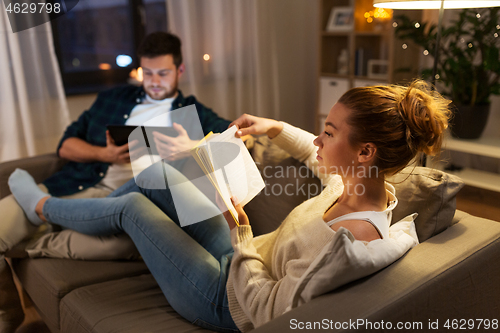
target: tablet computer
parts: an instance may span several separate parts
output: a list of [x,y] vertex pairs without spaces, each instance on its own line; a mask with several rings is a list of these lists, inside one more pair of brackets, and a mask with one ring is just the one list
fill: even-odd
[[133,134],[138,134],[142,132],[146,144],[149,148],[153,143],[153,131],[161,133],[171,137],[176,137],[179,133],[172,127],[149,126],[123,125],[107,125],[107,128],[116,145],[119,146],[123,145],[127,143],[130,135],[136,128],[140,127],[142,131],[138,131]]

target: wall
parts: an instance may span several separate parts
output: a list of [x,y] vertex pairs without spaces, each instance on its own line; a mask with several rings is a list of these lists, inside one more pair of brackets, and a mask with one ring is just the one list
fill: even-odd
[[88,110],[97,97],[97,94],[87,94],[85,95],[79,95],[67,96],[67,102],[71,121],[77,120],[80,115],[86,110]]

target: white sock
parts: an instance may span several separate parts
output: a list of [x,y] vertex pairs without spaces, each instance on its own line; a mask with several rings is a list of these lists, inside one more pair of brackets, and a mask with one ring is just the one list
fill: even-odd
[[43,198],[50,195],[40,189],[31,175],[23,169],[16,169],[10,176],[8,180],[8,184],[13,195],[18,203],[24,211],[29,221],[35,225],[41,225],[43,222],[35,211],[37,203]]

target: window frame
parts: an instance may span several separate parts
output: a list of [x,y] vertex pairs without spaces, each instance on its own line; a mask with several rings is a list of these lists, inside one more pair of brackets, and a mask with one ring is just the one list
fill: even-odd
[[128,0],[129,7],[131,12],[133,37],[133,45],[134,53],[131,55],[132,59],[131,67],[121,68],[114,68],[107,70],[88,70],[75,73],[65,71],[63,61],[62,49],[59,37],[59,32],[57,24],[57,19],[51,21],[54,47],[58,62],[63,83],[64,88],[66,95],[75,95],[93,93],[99,92],[105,89],[114,87],[120,85],[127,84],[131,70],[139,66],[139,61],[135,52],[139,45],[140,41],[145,37],[146,27],[145,9],[143,0]]

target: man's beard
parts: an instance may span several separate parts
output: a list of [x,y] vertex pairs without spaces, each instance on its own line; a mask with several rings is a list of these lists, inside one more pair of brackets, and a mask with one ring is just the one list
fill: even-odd
[[[170,89],[166,88],[168,87],[161,86],[155,87],[157,86],[148,86],[145,90],[149,97],[153,99],[154,100],[162,100],[164,99],[173,97],[177,93],[177,89],[178,85],[176,81],[172,86],[172,88]],[[153,95],[149,92],[151,88],[156,88],[160,88],[164,91],[162,95]]]

